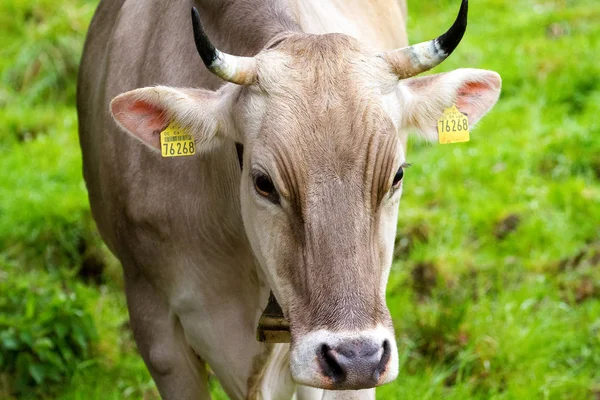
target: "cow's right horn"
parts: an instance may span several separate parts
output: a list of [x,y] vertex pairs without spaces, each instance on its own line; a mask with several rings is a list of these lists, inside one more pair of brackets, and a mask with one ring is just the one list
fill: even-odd
[[193,7],[191,12],[195,44],[199,54],[207,68],[216,75],[225,80],[240,85],[248,85],[254,82],[257,76],[256,69],[256,60],[252,57],[243,57],[230,55],[220,51],[214,47],[208,38],[203,28],[197,8]]

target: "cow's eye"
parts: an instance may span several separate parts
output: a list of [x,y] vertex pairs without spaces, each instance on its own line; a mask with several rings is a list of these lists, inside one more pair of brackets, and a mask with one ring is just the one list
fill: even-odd
[[257,172],[253,174],[254,185],[256,190],[258,194],[266,198],[275,203],[278,203],[279,199],[278,194],[271,179],[263,173]]
[[393,179],[393,183],[392,185],[393,189],[397,189],[399,186],[401,182],[404,175],[404,170],[402,165],[397,171]]

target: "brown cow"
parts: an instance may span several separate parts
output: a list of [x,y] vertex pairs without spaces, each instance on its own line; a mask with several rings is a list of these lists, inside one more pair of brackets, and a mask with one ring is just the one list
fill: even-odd
[[[432,41],[406,47],[404,2],[388,0],[102,0],[92,22],[85,47],[79,79],[78,106],[84,169],[93,214],[104,240],[123,265],[131,324],[139,349],[164,399],[208,399],[206,363],[210,365],[231,398],[291,399],[374,398],[375,386],[394,380],[398,372],[397,350],[391,319],[385,301],[385,288],[390,268],[404,168],[406,133],[414,129],[430,140],[437,139],[437,120],[445,109],[455,104],[473,125],[496,103],[502,82],[496,72],[466,69],[420,78],[411,78],[441,63],[457,46],[466,28],[467,0],[463,0],[458,18],[447,33]],[[271,290],[290,323],[291,344],[260,343],[255,340],[256,327]],[[188,157],[161,158],[160,132],[173,123],[194,138],[196,155]],[[343,389],[365,389],[354,392],[334,392]]]

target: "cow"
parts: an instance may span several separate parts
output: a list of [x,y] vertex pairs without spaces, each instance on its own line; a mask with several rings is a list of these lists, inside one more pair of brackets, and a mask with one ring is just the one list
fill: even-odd
[[[497,101],[501,87],[500,75],[490,70],[464,69],[421,77],[415,76],[437,66],[452,53],[462,39],[467,23],[467,0],[461,2],[458,16],[447,32],[433,40],[409,46],[406,33],[406,6],[404,0],[101,0],[90,26],[79,73],[77,103],[84,176],[94,219],[104,241],[123,265],[127,305],[135,341],[163,399],[209,399],[207,364],[231,399],[374,399],[375,387],[394,380],[398,374],[398,351],[385,293],[391,263],[406,161],[407,132],[416,132],[431,142],[438,139],[437,122],[445,109],[455,106],[473,126]],[[260,342],[255,336],[263,308],[272,302],[289,326],[290,343]],[[188,157],[163,157],[161,132],[173,128],[190,141]]]

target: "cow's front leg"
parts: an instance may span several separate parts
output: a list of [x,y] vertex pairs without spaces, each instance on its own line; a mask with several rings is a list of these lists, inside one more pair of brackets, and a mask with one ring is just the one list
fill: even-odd
[[157,386],[163,400],[210,400],[210,395],[208,389],[207,375],[205,365],[195,354],[187,343],[180,323],[176,316],[169,310],[162,293],[158,292],[142,277],[126,279],[126,291],[131,325],[138,348]]

